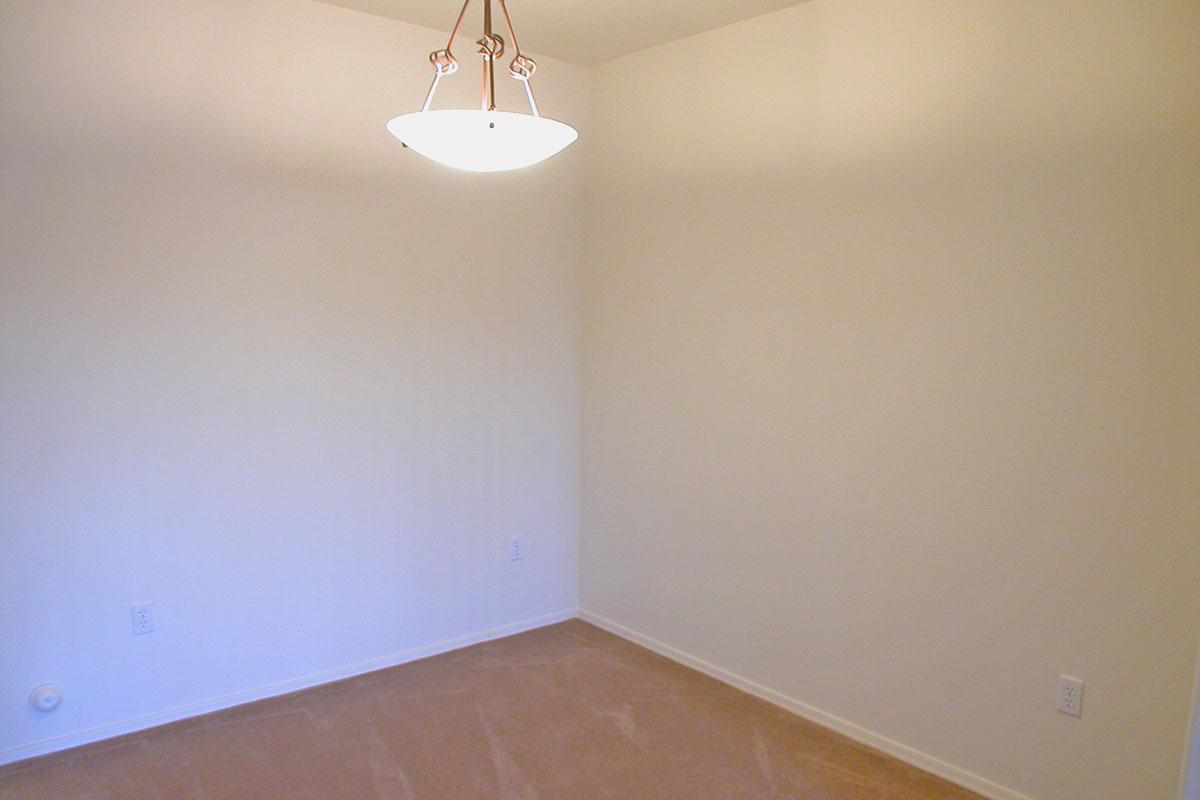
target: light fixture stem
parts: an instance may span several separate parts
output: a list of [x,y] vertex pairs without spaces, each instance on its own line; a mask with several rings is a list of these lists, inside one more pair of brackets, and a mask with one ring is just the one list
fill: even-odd
[[494,71],[494,61],[497,54],[495,48],[496,42],[493,36],[491,0],[483,0],[484,10],[484,29],[481,47],[483,58],[483,95],[481,103],[482,110],[491,111],[496,110]]
[[487,111],[491,111],[495,109],[494,101],[489,94],[490,72],[490,60],[484,55],[481,98],[481,110]]
[[485,68],[486,75],[485,76],[486,84],[485,88],[486,94],[486,99],[485,106],[487,111],[493,111],[496,109],[495,92],[494,67],[494,57],[490,55],[486,57]]

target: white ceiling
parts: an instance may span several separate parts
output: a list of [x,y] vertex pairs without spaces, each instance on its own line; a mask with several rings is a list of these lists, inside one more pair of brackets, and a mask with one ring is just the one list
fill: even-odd
[[[585,65],[595,64],[649,47],[797,4],[801,0],[507,0],[522,50]],[[321,0],[328,3],[441,30],[450,31],[463,0]],[[462,31],[473,39],[478,37],[481,26],[483,0],[473,0]],[[498,8],[493,8],[497,17],[494,27],[506,39]]]

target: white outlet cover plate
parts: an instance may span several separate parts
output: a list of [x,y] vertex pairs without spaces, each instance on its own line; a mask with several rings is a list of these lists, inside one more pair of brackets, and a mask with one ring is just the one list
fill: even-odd
[[1068,675],[1062,674],[1060,680],[1057,701],[1057,711],[1075,717],[1079,717],[1081,712],[1083,689],[1083,681]]
[[131,613],[132,631],[134,635],[148,634],[154,631],[154,623],[152,606],[147,604],[131,606]]

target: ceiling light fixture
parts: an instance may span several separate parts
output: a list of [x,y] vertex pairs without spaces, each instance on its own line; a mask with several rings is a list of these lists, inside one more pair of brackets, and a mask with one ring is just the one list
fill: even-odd
[[387,125],[388,131],[408,147],[432,160],[450,167],[477,172],[490,172],[517,169],[541,162],[563,150],[578,138],[578,132],[567,124],[541,116],[530,83],[537,63],[521,53],[505,0],[496,0],[503,14],[515,56],[509,66],[509,75],[523,84],[530,106],[530,114],[497,110],[495,99],[495,64],[505,51],[505,40],[492,32],[492,0],[483,0],[484,21],[483,36],[477,42],[483,62],[482,108],[431,110],[440,79],[458,72],[459,63],[450,51],[472,0],[465,0],[446,47],[431,53],[429,59],[435,74],[421,111],[394,117]]

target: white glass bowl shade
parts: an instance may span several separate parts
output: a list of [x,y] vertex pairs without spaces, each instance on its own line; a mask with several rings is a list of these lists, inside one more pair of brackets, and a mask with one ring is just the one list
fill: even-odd
[[445,109],[410,113],[393,118],[387,125],[389,132],[414,151],[434,161],[453,168],[478,172],[504,171],[530,166],[553,156],[574,142],[578,137],[577,131],[569,125],[550,119],[521,113],[470,109]]

